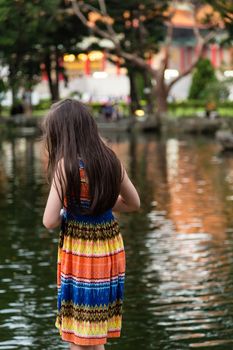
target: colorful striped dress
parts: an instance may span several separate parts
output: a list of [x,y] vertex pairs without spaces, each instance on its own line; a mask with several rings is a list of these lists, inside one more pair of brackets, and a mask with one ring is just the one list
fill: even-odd
[[[55,326],[59,329],[62,340],[74,343],[78,345],[91,345],[106,344],[107,338],[120,337],[122,321],[122,308],[124,287],[125,269],[125,254],[123,241],[118,224],[110,210],[99,216],[75,215],[70,214],[69,208],[63,212],[58,254],[57,282],[58,288],[58,312]],[[80,160],[81,198],[81,206],[88,206],[90,201],[89,196],[88,182],[85,173],[83,162]]]

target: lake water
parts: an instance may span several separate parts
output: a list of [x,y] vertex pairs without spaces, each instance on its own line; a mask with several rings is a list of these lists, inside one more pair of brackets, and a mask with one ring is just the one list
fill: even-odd
[[[105,349],[122,350],[151,349],[155,350],[206,349],[233,349],[233,155],[223,156],[214,140],[194,137],[159,139],[152,135],[114,135],[109,137],[113,148],[123,162],[140,193],[142,206],[139,213],[119,215],[127,257],[127,266],[122,335],[120,339],[110,340]],[[40,142],[34,138],[16,137],[12,139],[1,139],[0,144],[0,227],[1,233],[0,256],[0,349],[35,349],[42,350],[67,349],[67,345],[62,343],[54,326],[56,311],[56,260],[58,237],[58,231],[49,232],[42,225],[42,216],[48,190],[44,174],[43,158]]]

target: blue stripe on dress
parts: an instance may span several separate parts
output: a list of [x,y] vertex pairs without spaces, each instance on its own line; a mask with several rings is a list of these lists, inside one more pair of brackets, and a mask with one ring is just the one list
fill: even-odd
[[88,289],[95,288],[99,289],[109,287],[110,284],[115,285],[116,285],[119,283],[125,282],[124,281],[125,277],[123,276],[118,276],[120,277],[113,279],[115,280],[100,282],[93,282],[77,281],[72,278],[73,277],[67,277],[69,278],[63,277],[61,278],[62,284],[71,284],[80,288],[86,288]]
[[63,214],[63,216],[65,220],[78,221],[82,223],[98,224],[107,223],[112,221],[115,219],[111,209],[100,215],[95,216],[91,215],[88,215],[74,214],[64,209]]
[[[66,283],[62,283],[61,293],[59,293],[60,299],[65,302],[67,301],[71,301],[75,304],[82,304],[92,306],[98,305],[99,306],[104,304],[107,305],[114,302],[117,299],[123,299],[124,286],[124,282],[122,280],[117,283],[109,283],[109,285],[102,288],[85,288],[81,286],[74,284],[73,281],[67,281]],[[60,301],[57,306],[60,307]]]
[[84,164],[83,160],[79,159],[79,164],[80,168],[84,169]]

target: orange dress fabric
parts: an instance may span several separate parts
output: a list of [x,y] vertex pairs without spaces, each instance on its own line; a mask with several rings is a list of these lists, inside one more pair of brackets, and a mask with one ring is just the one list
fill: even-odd
[[[112,209],[107,211],[101,215],[96,216],[82,215],[73,215],[67,207],[63,214],[58,253],[57,279],[58,293],[58,312],[55,326],[59,329],[62,340],[74,343],[78,345],[97,345],[106,343],[108,338],[113,338],[120,337],[122,324],[122,312],[124,292],[125,269],[126,265],[124,245],[118,224],[112,213]],[[85,174],[84,164],[80,161],[81,195],[81,206],[88,207],[90,201],[88,183]]]

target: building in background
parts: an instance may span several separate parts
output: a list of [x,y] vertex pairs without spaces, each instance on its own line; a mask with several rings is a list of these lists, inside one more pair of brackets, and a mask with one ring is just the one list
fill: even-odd
[[[184,72],[194,61],[198,51],[193,30],[195,25],[193,13],[190,3],[178,2],[176,6],[174,15],[172,19],[173,28],[173,37],[169,63],[169,69],[167,73],[167,78],[171,79],[175,76]],[[211,43],[205,46],[203,56],[204,57],[209,59],[214,67],[219,71],[220,78],[226,76],[226,77],[233,76],[233,48],[225,47],[221,45],[224,33],[224,31],[215,38],[215,43]],[[176,99],[185,99],[188,95],[192,74],[189,74],[174,85],[171,91],[171,95]],[[213,20],[218,24],[221,20],[220,15],[216,12],[213,13],[213,8],[209,5],[204,5],[197,14],[197,19],[199,22],[199,28],[200,32],[208,31],[208,27],[204,24],[204,19],[209,15],[214,16]],[[156,66],[156,57],[154,57],[154,63]],[[233,100],[233,90],[231,97]]]
[[[60,89],[61,97],[73,96],[77,95],[85,102],[95,101],[104,102],[108,100],[127,100],[129,93],[129,82],[126,69],[122,67],[121,68],[119,63],[115,64],[112,63],[107,59],[105,50],[101,51],[97,50],[88,52],[86,51],[76,55],[68,53],[64,55],[62,65],[64,66],[68,79],[68,83],[63,80],[60,81]],[[42,98],[48,98],[49,93],[46,74],[42,72],[43,78],[41,83],[37,86],[36,91]]]

